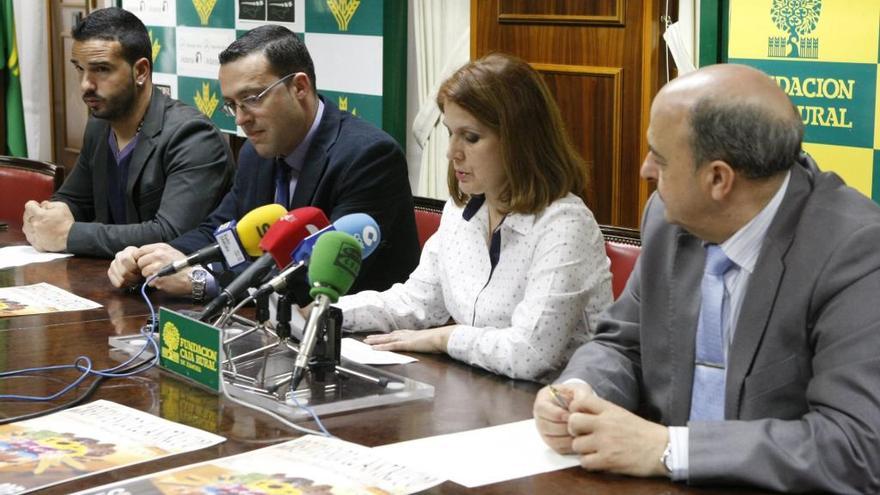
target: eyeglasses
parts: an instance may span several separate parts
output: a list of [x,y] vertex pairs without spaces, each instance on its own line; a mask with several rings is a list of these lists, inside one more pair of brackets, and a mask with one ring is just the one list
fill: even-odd
[[225,114],[231,117],[235,118],[237,109],[250,112],[257,109],[260,105],[263,98],[267,95],[269,91],[289,78],[299,73],[295,72],[287,75],[279,79],[267,87],[262,91],[259,94],[247,96],[237,103],[233,101],[228,101],[223,104],[222,109]]

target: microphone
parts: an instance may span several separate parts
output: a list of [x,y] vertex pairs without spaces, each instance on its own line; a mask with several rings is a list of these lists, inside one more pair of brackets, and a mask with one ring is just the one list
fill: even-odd
[[292,251],[290,258],[295,262],[306,261],[310,256],[317,239],[327,231],[338,231],[345,232],[356,238],[363,250],[363,258],[369,257],[378,246],[381,240],[381,235],[379,226],[371,216],[364,213],[355,213],[342,216],[329,226],[307,237]]
[[[156,276],[160,277],[173,274],[187,267],[202,264],[206,264],[226,258],[227,266],[234,266],[238,264],[235,260],[235,255],[232,246],[239,251],[243,248],[250,256],[258,256],[262,253],[259,249],[260,239],[279,218],[287,212],[282,205],[271,204],[255,208],[242,217],[240,221],[232,221],[220,226],[215,232],[215,237],[218,242],[192,253],[183,259],[175,261],[165,266],[157,272]],[[230,255],[226,254],[223,244],[229,245]]]
[[342,232],[328,232],[317,240],[309,266],[308,274],[311,288],[310,293],[316,303],[309,316],[291,377],[291,390],[295,390],[301,381],[306,370],[318,337],[320,323],[329,305],[335,302],[350,289],[360,269],[363,249],[354,237]]
[[278,204],[271,204],[256,208],[248,213],[238,222],[233,220],[220,226],[215,230],[214,235],[217,240],[228,268],[233,268],[244,263],[251,257],[257,257],[263,254],[259,246],[261,240],[275,222],[286,214],[286,209]]
[[276,264],[280,269],[286,266],[290,260],[290,253],[307,237],[327,227],[330,223],[325,214],[319,209],[315,207],[303,207],[292,210],[280,218],[278,224],[288,225],[283,229],[270,229],[259,243],[259,248],[264,252],[270,253]]
[[315,225],[323,221],[325,226],[328,222],[321,210],[313,207],[306,207],[292,210],[283,216],[271,226],[259,242],[259,248],[266,252],[240,274],[215,298],[205,307],[199,318],[202,322],[211,319],[228,304],[235,304],[246,291],[271,270],[273,263],[276,263],[290,252],[291,246],[299,242],[313,230],[320,230]]
[[295,274],[308,263],[318,239],[328,232],[344,232],[355,238],[362,247],[362,258],[366,258],[371,255],[379,244],[381,238],[379,226],[369,215],[362,213],[354,213],[341,217],[327,227],[305,238],[291,254],[292,261],[276,276],[262,285],[252,297],[256,298],[270,292],[280,292],[286,289]]

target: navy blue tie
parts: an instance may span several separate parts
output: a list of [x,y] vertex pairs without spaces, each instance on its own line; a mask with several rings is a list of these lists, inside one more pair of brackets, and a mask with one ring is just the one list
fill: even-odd
[[276,158],[275,165],[275,180],[276,184],[275,197],[275,202],[289,209],[290,205],[290,184],[291,170],[283,158]]
[[724,275],[734,264],[717,245],[708,245],[704,272],[701,284],[701,304],[696,339],[695,362],[690,414],[690,420],[714,420],[719,421],[724,419],[726,369],[726,358],[724,348],[723,321],[723,304],[725,292]]

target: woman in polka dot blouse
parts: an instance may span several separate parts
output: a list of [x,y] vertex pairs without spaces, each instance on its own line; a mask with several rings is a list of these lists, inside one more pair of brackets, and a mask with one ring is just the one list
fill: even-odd
[[344,311],[344,330],[385,332],[365,338],[375,349],[448,353],[451,357],[509,377],[547,382],[559,373],[575,349],[591,336],[594,317],[612,302],[610,271],[599,226],[579,195],[587,188],[586,166],[572,146],[563,127],[558,107],[539,74],[521,59],[501,54],[492,54],[463,66],[440,87],[437,100],[450,136],[448,151],[450,200],[445,205],[438,231],[426,242],[419,265],[406,282],[382,292],[367,291],[341,298],[337,305]]

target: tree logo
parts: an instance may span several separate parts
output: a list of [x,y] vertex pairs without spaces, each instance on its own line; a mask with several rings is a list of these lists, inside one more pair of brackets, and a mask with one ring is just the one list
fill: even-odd
[[772,0],[771,12],[771,19],[778,29],[785,32],[786,36],[768,37],[768,57],[787,58],[818,59],[819,39],[815,37],[808,37],[817,27],[821,12],[822,0]]
[[179,364],[180,360],[178,349],[180,345],[180,330],[171,322],[166,322],[162,329],[161,339],[162,347],[161,351],[162,357],[171,361],[172,362]]

